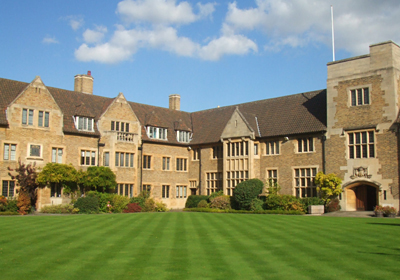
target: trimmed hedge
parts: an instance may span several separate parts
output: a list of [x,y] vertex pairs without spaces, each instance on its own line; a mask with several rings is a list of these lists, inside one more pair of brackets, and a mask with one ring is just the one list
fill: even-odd
[[278,195],[270,194],[266,199],[265,204],[265,208],[268,210],[280,210],[289,211],[287,210],[299,211],[304,212],[303,205],[301,202],[301,199],[291,195]]
[[257,179],[249,179],[251,180],[244,181],[238,184],[233,191],[235,200],[237,201],[240,210],[250,210],[252,200],[258,198],[258,197],[262,192],[264,185],[264,184],[261,180]]
[[220,213],[224,213],[253,214],[274,214],[295,215],[304,215],[304,212],[291,210],[292,211],[278,210],[271,210],[253,211],[243,210],[225,209],[205,208],[186,208],[182,210],[184,211],[191,212],[199,212]]
[[74,208],[78,208],[79,209],[79,213],[90,214],[95,213],[99,213],[99,204],[97,196],[85,196],[87,197],[82,197],[78,198],[76,202],[74,204]]
[[185,206],[185,208],[197,208],[198,203],[202,200],[208,200],[208,196],[204,195],[190,195],[187,199]]

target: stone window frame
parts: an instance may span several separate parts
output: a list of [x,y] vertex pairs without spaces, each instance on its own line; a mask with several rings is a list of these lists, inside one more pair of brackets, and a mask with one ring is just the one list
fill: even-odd
[[264,156],[273,156],[280,155],[281,153],[281,141],[277,140],[272,140],[274,141],[266,141],[265,144],[265,152]]
[[[110,167],[111,158],[110,156],[111,152],[108,150],[103,150],[103,156],[102,158],[103,166],[108,167]],[[106,154],[108,154],[108,164],[106,164]]]
[[[236,141],[228,141],[226,144],[227,153],[227,157],[232,158],[248,157],[250,153],[250,141],[244,140],[240,139],[242,140]],[[258,145],[258,142],[254,143]],[[259,146],[258,149],[259,151]],[[254,154],[254,149],[253,152]]]
[[[17,155],[18,143],[16,142],[15,142],[6,141],[2,142],[2,159],[5,161],[17,161]],[[14,147],[15,145],[14,159],[11,159],[12,154],[11,154],[13,145]],[[5,151],[7,145],[8,147],[8,157],[6,160],[5,155],[6,157]]]
[[[292,167],[293,177],[293,195],[297,197],[313,197],[318,196],[317,189],[317,185],[314,184],[314,180],[316,175],[318,172],[319,166],[317,165],[311,165],[307,166],[296,166]],[[299,170],[299,176],[297,176],[296,170]],[[312,194],[310,195],[312,196],[308,196],[308,193]],[[302,170],[306,171],[303,174]],[[310,170],[310,173],[307,172],[307,170]],[[306,196],[303,196],[303,189],[304,191],[304,195]]]
[[38,127],[43,128],[49,128],[50,124],[50,112],[45,110],[39,110],[38,113]]
[[151,139],[164,140],[168,141],[168,130],[167,128],[151,126],[146,126],[145,128],[147,136]]
[[[80,157],[79,166],[96,166],[97,160],[96,158],[97,152],[95,149],[87,148],[81,148],[79,149],[80,153]],[[89,152],[89,163],[88,165],[86,161],[87,159],[86,153]],[[82,165],[82,160],[83,154],[82,156],[83,151],[85,153],[84,158],[84,162]],[[94,162],[93,164],[93,160],[94,158]],[[94,157],[93,155],[94,152]]]
[[[115,194],[117,194],[121,196],[125,196],[131,198],[133,197],[134,187],[134,183],[130,182],[118,182],[116,187],[115,190]],[[122,189],[122,193],[121,191]]]
[[164,199],[169,199],[170,197],[170,192],[171,188],[169,184],[163,184],[162,187],[161,197]]
[[50,197],[53,198],[60,198],[62,196],[63,192],[63,188],[61,184],[57,183],[50,183],[50,187],[49,185],[50,191]]
[[192,148],[192,161],[199,161],[200,159],[200,150],[202,149],[198,148]]
[[192,139],[192,133],[190,131],[180,130],[176,130],[176,138],[178,142],[185,143],[189,143]]
[[[120,151],[116,151],[115,153],[114,162],[114,166],[120,168],[134,168],[134,153]],[[122,166],[121,163],[121,161],[122,162]],[[121,160],[122,158],[122,161]]]
[[148,191],[151,195],[152,188],[153,190],[153,185],[148,183],[142,183],[141,187],[140,188],[140,192],[144,191]]
[[36,110],[29,108],[23,108],[22,111],[22,116],[21,121],[22,125],[27,126],[33,126],[34,115],[34,111]]
[[[310,136],[312,137],[301,137],[297,138],[297,146],[296,153],[299,154],[308,153],[312,153],[316,152],[315,145],[315,139],[317,138]],[[307,151],[304,151],[304,142],[306,142]],[[312,141],[312,146],[310,146],[310,141]]]
[[[371,95],[372,88],[372,84],[365,84],[363,85],[359,85],[351,87],[350,86],[347,90],[348,94],[348,107],[355,107],[366,106],[371,105],[372,101],[372,93]],[[353,91],[357,91],[358,90],[363,90],[362,99],[362,104],[358,104],[359,100],[359,99],[358,95],[355,96],[355,100],[354,100],[356,104],[354,106],[353,104],[353,100],[354,94],[353,96]],[[364,90],[367,89],[368,89],[368,103],[365,103],[365,94]]]
[[[43,160],[43,146],[42,144],[32,143],[28,143],[27,146],[27,159]],[[35,146],[39,147],[39,155],[32,155],[32,147],[33,147]]]
[[[55,163],[64,163],[65,161],[64,151],[66,150],[65,147],[61,146],[51,146],[50,162]],[[62,152],[61,158],[61,162],[58,162],[59,156],[59,150],[63,151]],[[55,161],[53,161],[53,150],[56,150],[56,157]]]
[[111,131],[126,132],[130,133],[129,132],[130,128],[130,124],[129,122],[115,121],[111,121],[111,128],[110,126]]
[[[279,169],[275,167],[268,167],[267,169],[266,167],[265,179],[266,177],[266,182],[267,182],[272,179],[275,182],[273,183],[278,183],[279,179]],[[277,174],[274,174],[275,173]]]
[[74,123],[77,130],[82,131],[94,132],[94,118],[90,117],[79,116],[75,116],[74,119]]
[[142,164],[142,168],[145,170],[151,170],[152,168],[152,155],[145,154],[144,156],[143,154]]
[[[347,150],[346,154],[348,159],[362,159],[377,158],[376,143],[376,129],[360,129],[358,130],[350,130],[346,131],[346,142]],[[357,147],[360,147],[360,157],[357,157]],[[356,143],[357,141],[357,134],[359,134],[360,139],[360,143]],[[366,136],[366,142],[363,142],[363,132]],[[353,143],[351,143],[350,138],[353,134]],[[364,151],[368,154],[364,158]],[[371,141],[371,132],[373,136],[372,143]],[[353,151],[353,157],[352,154],[352,149]],[[370,154],[373,153],[373,156]],[[365,146],[365,151],[364,149]]]
[[178,199],[186,199],[187,197],[187,192],[188,186],[184,184],[177,184],[175,188],[175,198]]
[[176,163],[175,167],[175,171],[180,172],[188,172],[188,158],[184,157],[176,157],[175,163]]
[[[1,180],[1,190],[0,195],[4,196],[5,197],[15,197],[16,188],[17,184],[15,180],[9,180],[9,178],[5,180]],[[14,185],[12,187],[12,192],[10,189],[10,185]],[[7,184],[6,188],[8,189],[6,191],[5,189],[5,183]]]
[[167,156],[162,156],[161,162],[162,160],[161,165],[162,171],[172,171],[171,166],[171,161],[172,163],[171,158],[173,157]]
[[223,145],[214,145],[212,148],[211,159],[215,160],[222,159],[223,157]]
[[223,172],[215,171],[206,171],[205,174],[206,187],[207,195],[211,195],[213,193],[218,191],[223,190]]

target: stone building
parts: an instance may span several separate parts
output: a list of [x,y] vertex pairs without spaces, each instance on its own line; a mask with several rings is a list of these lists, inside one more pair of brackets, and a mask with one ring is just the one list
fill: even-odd
[[[50,162],[67,163],[84,170],[89,166],[108,166],[115,172],[117,179],[116,193],[128,196],[136,196],[142,189],[150,190],[153,197],[164,202],[171,208],[183,208],[187,197],[192,194],[209,194],[220,189],[230,196],[238,183],[249,178],[270,179],[276,180],[282,188],[281,193],[305,197],[317,196],[313,179],[318,171],[338,174],[343,180],[343,192],[340,198],[342,209],[347,211],[370,210],[377,204],[385,204],[399,207],[399,158],[400,47],[391,41],[369,46],[371,54],[328,63],[327,89],[309,92],[189,113],[180,110],[180,95],[174,94],[169,96],[169,109],[127,101],[122,92],[114,99],[93,95],[93,78],[89,72],[85,75],[76,75],[74,91],[47,87],[38,76],[30,83],[0,79],[0,170],[1,194],[14,197],[16,186],[7,173],[7,166],[15,167],[19,158],[25,163],[35,162],[39,168]],[[58,204],[68,201],[62,190],[49,186],[39,191],[38,208],[48,204]]]

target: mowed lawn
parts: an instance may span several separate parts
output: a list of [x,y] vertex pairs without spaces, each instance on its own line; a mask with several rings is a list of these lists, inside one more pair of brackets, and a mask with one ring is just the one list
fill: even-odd
[[167,213],[152,213],[54,216],[28,216],[0,217],[0,279],[270,279],[400,279],[400,219],[380,218],[352,218],[301,216],[229,214],[171,212]]

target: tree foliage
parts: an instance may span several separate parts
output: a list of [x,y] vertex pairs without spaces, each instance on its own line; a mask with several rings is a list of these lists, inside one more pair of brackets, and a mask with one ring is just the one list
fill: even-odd
[[[24,210],[23,211],[25,214],[25,210],[29,210],[31,206],[36,204],[37,194],[37,189],[39,185],[36,180],[38,175],[36,169],[35,164],[23,164],[19,158],[18,163],[18,167],[14,169],[8,168],[9,172],[8,174],[12,179],[17,181],[17,185],[20,187],[18,191],[20,197],[22,192],[24,195],[18,200],[24,201]],[[26,205],[28,200],[26,199],[29,198],[30,204],[29,206]]]
[[97,166],[88,167],[87,171],[83,171],[79,172],[78,178],[78,183],[84,187],[86,191],[93,190],[100,192],[114,192],[115,188],[117,184],[116,180],[116,176],[113,172],[109,167]]
[[324,174],[323,172],[318,172],[315,178],[315,183],[318,185],[317,190],[319,191],[321,199],[325,200],[325,204],[328,204],[331,200],[335,198],[342,192],[341,185],[342,181],[336,174],[332,173],[328,174]]
[[261,194],[264,186],[264,184],[261,180],[257,179],[249,179],[251,180],[244,181],[240,183],[235,187],[234,192],[234,197],[237,202],[238,203],[241,210],[250,210],[252,200],[259,197],[257,195]]
[[38,175],[37,182],[42,186],[50,185],[52,183],[61,185],[64,189],[63,188],[63,192],[67,194],[72,192],[77,189],[77,177],[78,173],[74,167],[70,164],[48,163]]

